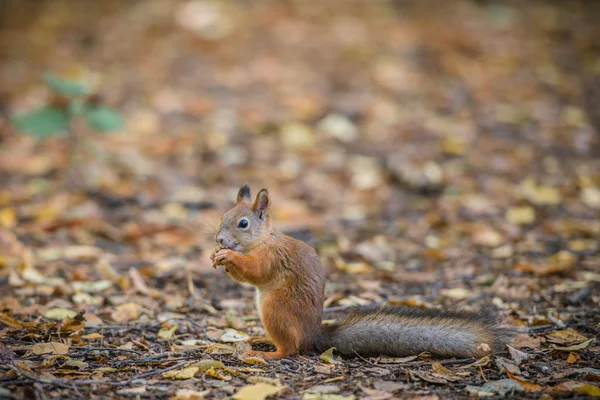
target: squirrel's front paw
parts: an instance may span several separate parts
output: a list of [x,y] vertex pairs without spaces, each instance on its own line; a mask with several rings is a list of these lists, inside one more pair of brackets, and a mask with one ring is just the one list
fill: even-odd
[[215,252],[214,257],[210,257],[213,259],[213,266],[220,265],[222,265],[227,262],[232,260],[234,253],[233,251],[225,248],[220,248],[222,249],[214,249],[217,251]]
[[217,254],[220,250],[225,249],[225,247],[221,245],[216,246],[211,252],[210,257],[210,259],[213,263],[213,268],[216,268],[219,264],[215,259]]

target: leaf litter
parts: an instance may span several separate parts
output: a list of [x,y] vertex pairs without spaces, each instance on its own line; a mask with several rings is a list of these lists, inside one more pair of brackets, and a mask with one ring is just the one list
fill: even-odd
[[[30,12],[31,5],[18,3],[1,29],[0,163],[0,395],[39,398],[62,397],[151,396],[186,399],[217,398],[260,399],[276,397],[314,399],[454,398],[498,396],[597,396],[599,372],[600,192],[598,92],[598,6],[460,1],[451,5],[429,3],[367,2],[350,8],[343,2],[247,3],[186,0],[143,7],[92,1],[84,7],[49,7]],[[244,356],[248,337],[266,334],[253,307],[254,292],[212,269],[208,258],[219,217],[231,202],[230,190],[246,181],[273,191],[273,217],[284,231],[315,246],[328,273],[326,320],[335,320],[355,305],[387,302],[417,308],[479,308],[492,302],[503,320],[522,330],[513,343],[500,354],[476,360],[433,360],[426,356],[338,359],[334,351],[273,361]],[[122,112],[126,125],[121,134],[90,137],[76,168],[85,176],[86,187],[66,188],[61,177],[69,166],[64,137],[35,142],[9,126],[4,111],[17,114],[48,96],[38,69],[51,65],[61,76],[102,74],[102,95]],[[118,123],[98,107],[91,123]],[[254,350],[272,350],[270,344],[254,344]]]

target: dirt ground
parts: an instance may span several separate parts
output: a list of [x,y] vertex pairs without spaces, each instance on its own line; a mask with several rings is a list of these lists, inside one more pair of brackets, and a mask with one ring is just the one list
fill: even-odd
[[[191,1],[8,1],[0,5],[0,392],[0,398],[28,399],[117,398],[235,399],[244,400],[272,398],[340,400],[348,399],[508,397],[523,398],[587,398],[600,395],[600,29],[600,3],[592,1],[278,1],[195,0]],[[245,336],[265,334],[255,311],[253,288],[234,282],[208,260],[220,215],[230,207],[241,184],[248,182],[255,192],[266,186],[272,195],[272,218],[283,231],[316,247],[328,274],[326,319],[336,319],[357,305],[386,302],[415,308],[492,309],[519,332],[506,351],[484,359],[437,360],[424,353],[405,358],[358,358],[341,360],[324,355],[300,355],[278,361],[244,360]],[[101,135],[75,122],[74,129],[83,139],[75,150],[64,136],[40,141],[22,134],[11,123],[11,116],[51,100],[41,77],[46,70],[95,84],[99,100],[121,111],[127,125],[120,133]]]

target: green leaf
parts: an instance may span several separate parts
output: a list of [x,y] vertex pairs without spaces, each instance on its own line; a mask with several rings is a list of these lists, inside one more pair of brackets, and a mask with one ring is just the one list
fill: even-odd
[[89,88],[84,84],[80,82],[75,81],[71,81],[60,77],[52,73],[44,73],[44,79],[47,85],[55,92],[62,95],[69,97],[75,97],[87,95],[89,92]]
[[69,121],[69,117],[65,111],[57,108],[49,107],[44,107],[33,111],[17,115],[13,117],[13,122],[19,130],[23,131],[26,134],[39,138],[44,138],[67,131]]
[[114,109],[104,106],[94,106],[87,109],[85,117],[90,127],[96,131],[101,132],[117,131],[124,127],[124,123],[120,114]]

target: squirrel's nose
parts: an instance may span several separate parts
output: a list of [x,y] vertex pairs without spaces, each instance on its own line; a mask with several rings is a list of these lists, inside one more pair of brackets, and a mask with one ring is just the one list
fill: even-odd
[[224,242],[224,237],[222,236],[217,235],[216,238],[215,238],[218,243],[222,245]]

